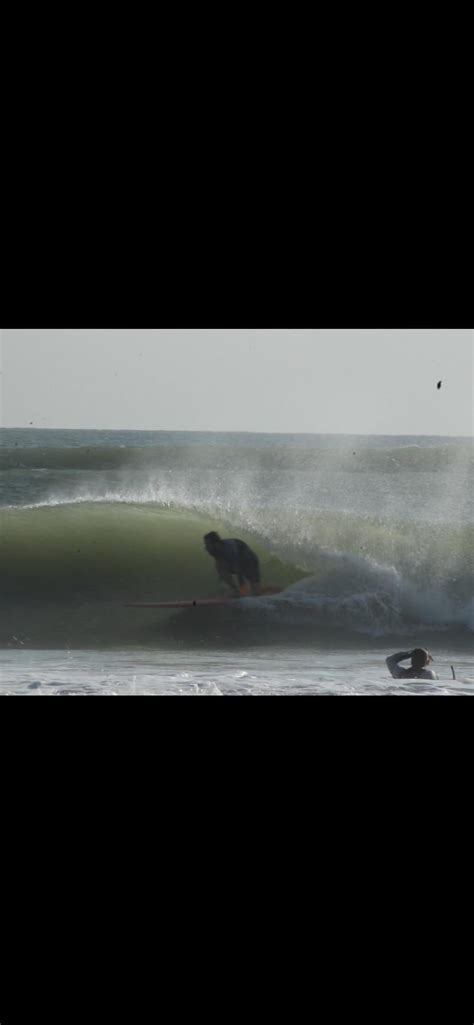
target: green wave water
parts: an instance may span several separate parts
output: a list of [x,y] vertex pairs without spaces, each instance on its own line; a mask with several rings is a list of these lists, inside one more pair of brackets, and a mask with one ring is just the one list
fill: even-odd
[[[181,507],[105,502],[78,502],[70,504],[1,510],[0,518],[1,616],[0,643],[45,645],[52,642],[69,646],[99,643],[163,643],[172,635],[214,637],[216,628],[233,633],[237,624],[241,636],[284,636],[303,629],[308,636],[323,631],[395,633],[420,626],[455,630],[472,628],[473,528],[455,524],[450,528],[424,524],[407,532],[406,525],[347,514],[321,513],[286,519],[284,511],[272,509],[259,513],[258,529]],[[123,608],[126,603],[210,597],[226,590],[217,578],[213,561],[203,549],[202,537],[210,529],[218,529],[223,536],[241,536],[259,554],[264,582],[285,588],[282,596],[238,603],[239,610],[220,609],[204,616],[193,611],[190,618],[151,610],[144,613]]]

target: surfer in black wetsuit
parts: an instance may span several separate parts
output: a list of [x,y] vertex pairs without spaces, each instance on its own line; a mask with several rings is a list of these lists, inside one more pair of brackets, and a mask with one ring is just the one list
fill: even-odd
[[[257,595],[261,594],[259,561],[256,555],[245,542],[238,539],[221,539],[217,532],[213,531],[205,535],[204,540],[205,548],[209,555],[215,559],[217,572],[223,581],[239,596],[246,592],[246,581],[250,586],[252,595]],[[234,579],[235,575],[238,580],[238,587]]]

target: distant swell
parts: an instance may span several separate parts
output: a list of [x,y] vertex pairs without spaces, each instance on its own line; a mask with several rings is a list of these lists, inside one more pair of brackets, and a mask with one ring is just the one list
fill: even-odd
[[288,469],[307,474],[323,471],[358,473],[373,472],[395,474],[401,471],[428,472],[473,469],[473,447],[468,444],[444,444],[425,446],[410,444],[384,448],[368,448],[356,440],[347,448],[296,448],[282,441],[278,446],[267,448],[263,446],[233,447],[231,443],[221,444],[216,442],[200,445],[182,443],[172,446],[166,443],[144,446],[85,445],[73,447],[0,447],[0,471],[10,471],[15,469],[101,471],[105,470],[158,471],[196,465],[218,471],[231,464],[235,472],[243,473],[257,469],[259,473]]

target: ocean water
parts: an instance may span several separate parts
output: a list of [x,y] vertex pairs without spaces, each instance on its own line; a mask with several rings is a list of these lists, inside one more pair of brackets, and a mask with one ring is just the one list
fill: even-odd
[[[302,694],[474,694],[474,587],[473,452],[471,439],[461,438],[27,430],[1,429],[0,438],[0,693],[36,696],[55,694],[138,694],[223,695]],[[222,608],[163,610],[124,608],[127,603],[206,597],[227,593],[202,545],[202,536],[211,529],[246,540],[259,553],[264,583],[283,587],[281,594],[257,599],[243,599]],[[431,648],[438,682],[393,681],[385,667],[386,654],[422,645]]]

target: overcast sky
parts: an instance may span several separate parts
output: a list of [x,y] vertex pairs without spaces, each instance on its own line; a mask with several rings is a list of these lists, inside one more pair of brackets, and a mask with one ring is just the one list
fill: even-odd
[[1,372],[0,421],[3,427],[34,427],[175,430],[470,435],[473,428],[473,332],[452,330],[184,329],[3,329],[0,347]]

